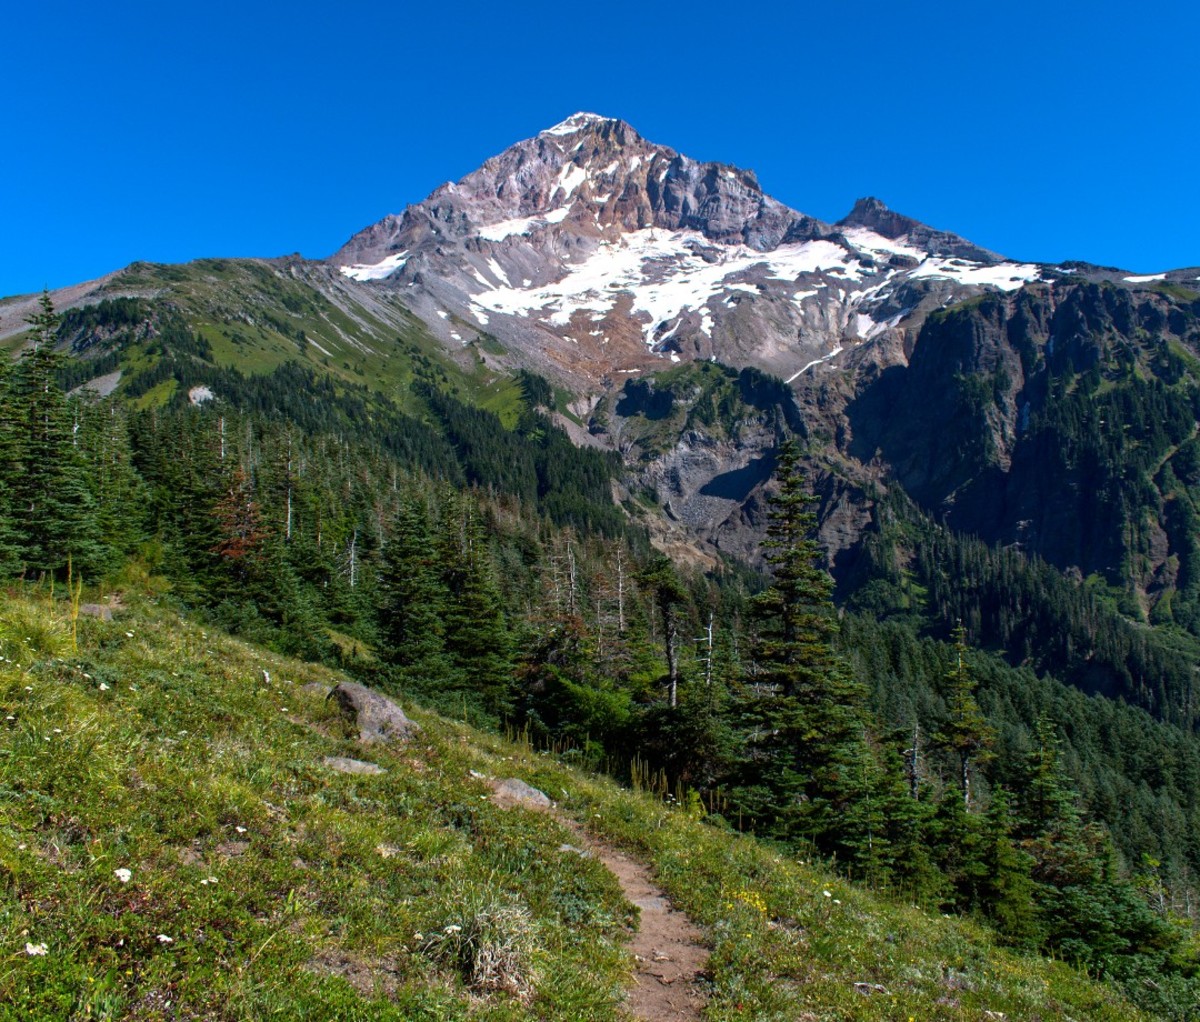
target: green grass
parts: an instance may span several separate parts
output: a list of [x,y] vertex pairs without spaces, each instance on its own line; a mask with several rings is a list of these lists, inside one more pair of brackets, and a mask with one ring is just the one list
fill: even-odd
[[[157,301],[170,302],[210,344],[217,364],[252,374],[269,372],[288,360],[299,359],[336,378],[366,386],[395,400],[407,412],[419,411],[419,403],[408,391],[418,372],[415,359],[421,359],[425,371],[445,375],[447,389],[455,387],[468,394],[485,396],[498,377],[469,350],[451,352],[430,335],[424,324],[396,302],[382,298],[374,311],[342,294],[340,308],[300,271],[294,274],[281,264],[262,259],[200,260],[177,266],[135,263],[108,286],[111,291],[153,290]],[[307,336],[307,344],[300,343],[299,332]]]
[[[411,747],[361,747],[323,696],[340,676],[326,668],[290,661],[201,627],[145,596],[109,622],[81,619],[76,652],[64,608],[42,594],[16,593],[0,604],[0,1020],[35,1019],[616,1019],[626,966],[623,926],[635,913],[601,864],[558,849],[571,835],[548,816],[494,807],[478,774],[521,777],[558,799],[565,812],[651,864],[675,901],[706,927],[713,944],[710,1020],[1137,1019],[1143,1017],[1111,990],[1061,965],[1009,953],[979,926],[937,917],[841,882],[822,870],[701,821],[693,815],[562,765],[552,757],[430,714],[413,713],[425,731]],[[326,755],[370,760],[388,771],[378,776],[343,775],[323,766]],[[472,965],[479,946],[493,949],[491,973]]]
[[137,398],[133,406],[139,410],[161,407],[167,404],[173,396],[178,387],[178,382],[174,379],[167,379],[151,388]]

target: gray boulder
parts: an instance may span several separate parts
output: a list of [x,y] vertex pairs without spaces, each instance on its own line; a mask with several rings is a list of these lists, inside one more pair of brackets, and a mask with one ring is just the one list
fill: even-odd
[[327,698],[335,700],[346,717],[358,727],[360,741],[366,744],[378,742],[397,741],[404,742],[420,731],[420,727],[408,718],[397,704],[382,695],[356,683],[344,682],[337,685],[329,694]]
[[520,804],[534,809],[549,809],[552,803],[549,797],[543,792],[516,778],[510,778],[497,782],[494,787],[495,793],[495,799],[499,804],[508,806]]

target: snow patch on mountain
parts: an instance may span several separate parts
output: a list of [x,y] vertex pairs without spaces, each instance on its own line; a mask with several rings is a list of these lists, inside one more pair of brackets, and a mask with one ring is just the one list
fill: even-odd
[[838,346],[829,354],[817,359],[812,360],[791,376],[785,382],[790,384],[807,370],[822,363],[830,361],[844,350],[843,346]]
[[1005,262],[990,265],[963,259],[934,257],[927,259],[915,269],[909,272],[909,276],[916,279],[935,277],[947,278],[966,285],[979,286],[991,286],[1004,291],[1016,291],[1026,283],[1040,278],[1040,269],[1037,265]]
[[525,236],[547,225],[560,223],[568,216],[571,206],[567,205],[538,216],[510,219],[494,224],[478,228],[479,237],[489,241],[498,242],[515,235]]
[[555,183],[555,188],[560,189],[563,193],[561,201],[569,199],[580,185],[588,179],[588,172],[584,167],[568,162],[560,171]]
[[542,135],[560,136],[574,134],[594,124],[603,122],[609,119],[593,113],[579,112],[540,133]]
[[851,227],[842,232],[849,243],[859,250],[878,256],[900,255],[922,261],[928,255],[924,250],[907,243],[907,238],[889,239],[869,229],[860,227]]
[[346,276],[358,281],[380,280],[389,276],[404,266],[410,253],[404,251],[389,256],[374,264],[358,264],[339,267],[341,273]]
[[561,280],[536,288],[497,288],[474,296],[471,303],[484,311],[517,316],[540,315],[556,326],[565,326],[577,311],[603,316],[613,311],[620,296],[633,295],[632,312],[644,316],[643,333],[647,344],[654,343],[654,332],[689,309],[702,314],[702,330],[712,335],[713,319],[704,312],[708,303],[732,289],[757,295],[757,286],[734,278],[752,272],[767,278],[795,281],[803,274],[823,273],[851,283],[863,280],[864,266],[845,248],[831,241],[821,240],[782,245],[770,252],[760,252],[743,245],[716,245],[696,231],[669,232],[648,228],[626,234],[617,242],[606,242],[582,262],[569,265]]

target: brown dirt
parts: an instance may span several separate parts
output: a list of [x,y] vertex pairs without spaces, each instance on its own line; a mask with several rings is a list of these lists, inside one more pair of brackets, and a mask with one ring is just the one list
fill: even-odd
[[[639,925],[629,945],[635,961],[634,983],[627,995],[626,1008],[633,1017],[651,1022],[699,1019],[706,1000],[699,981],[705,969],[709,953],[702,933],[686,914],[672,906],[665,892],[654,883],[648,867],[587,832],[578,824],[552,807],[549,812],[572,833],[579,847],[605,865],[617,879],[627,899],[640,910]],[[496,798],[498,804],[510,809],[514,804],[510,799]]]
[[654,883],[647,867],[587,833],[574,822],[559,818],[576,836],[582,847],[593,855],[614,874],[628,900],[640,909],[640,922],[629,946],[635,961],[634,985],[628,993],[626,1007],[635,1018],[656,1022],[700,1019],[705,999],[698,981],[705,969],[709,953],[703,942],[703,935],[686,914],[672,906],[665,892]]

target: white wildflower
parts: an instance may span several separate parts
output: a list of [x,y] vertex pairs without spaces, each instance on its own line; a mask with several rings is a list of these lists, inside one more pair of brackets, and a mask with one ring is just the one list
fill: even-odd
[[173,943],[174,939],[167,935],[161,933],[157,935],[157,939],[160,943],[165,944]]
[[122,883],[127,883],[130,881],[132,874],[130,869],[122,867],[114,870],[114,876]]
[[832,898],[832,893],[828,890],[823,890],[822,892],[824,897],[828,898]]
[[25,947],[25,953],[29,956],[44,956],[48,954],[48,947],[46,943],[34,944],[30,942],[26,942]]
[[461,932],[462,926],[452,924],[445,927],[444,932],[447,934],[455,934]]
[[135,634],[131,631],[126,631],[125,634],[127,638],[133,638]]
[[234,828],[238,834],[246,834],[246,828],[239,825]]
[[109,686],[105,683],[101,682],[98,687],[100,691],[109,691]]

